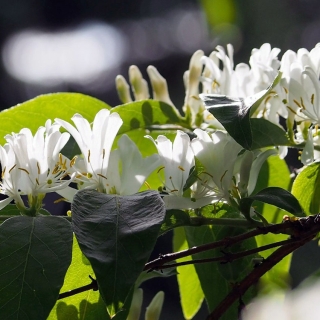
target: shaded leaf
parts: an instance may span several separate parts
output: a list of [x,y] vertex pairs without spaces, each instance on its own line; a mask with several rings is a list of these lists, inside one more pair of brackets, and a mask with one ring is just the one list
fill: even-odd
[[50,216],[43,216],[33,217],[22,216],[11,218],[5,221],[0,227],[0,319],[28,319],[41,320],[46,319],[56,301],[67,270],[71,261],[72,235],[71,224],[63,218]]
[[76,194],[72,207],[72,214],[74,230],[81,249],[91,263],[96,276],[100,292],[112,315],[120,311],[129,293],[147,261],[156,241],[162,223],[165,215],[165,209],[164,204],[158,192],[154,191],[147,191],[129,196],[123,196],[103,194],[93,190],[81,190]]
[[[253,126],[251,117],[255,112],[264,99],[268,96],[270,92],[279,81],[281,77],[280,71],[271,85],[267,89],[245,99],[241,98],[235,98],[217,94],[201,94],[200,96],[209,112],[220,122],[231,136],[244,148],[248,150],[251,150],[264,143],[264,138],[256,138],[256,134],[255,130],[260,130],[255,122]],[[279,130],[276,130],[278,140],[284,141],[282,134]],[[264,126],[269,130],[272,126],[263,122]],[[269,136],[268,141],[268,145],[271,138]]]
[[301,204],[304,210],[307,215],[314,214],[318,214],[320,211],[320,196],[319,198],[320,190],[320,162],[315,162],[305,167],[298,175],[295,180],[292,187],[292,192],[297,198]]
[[249,196],[240,200],[240,207],[242,212],[248,217],[250,216],[250,209],[254,201],[259,201],[273,205],[279,208],[287,211],[297,216],[304,216],[303,211],[297,199],[289,192],[284,189],[277,187],[269,187],[260,191],[254,195]]
[[166,213],[164,221],[161,227],[161,234],[178,227],[181,226],[187,226],[191,224],[189,214],[184,211],[176,209],[171,209],[173,210],[167,210]]
[[279,146],[285,146],[292,145],[286,133],[283,129],[269,121],[265,119],[261,118],[251,118],[250,120],[252,135],[252,143],[251,148],[252,150],[266,147]]

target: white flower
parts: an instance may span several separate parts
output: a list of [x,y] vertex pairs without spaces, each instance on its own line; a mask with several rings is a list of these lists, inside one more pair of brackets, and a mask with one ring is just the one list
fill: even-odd
[[191,146],[195,156],[196,156],[204,167],[206,171],[202,174],[203,186],[208,190],[213,191],[222,198],[228,202],[230,197],[229,192],[232,186],[232,182],[234,167],[238,154],[242,147],[228,135],[222,132],[215,132],[210,137],[208,133],[200,129],[196,129],[194,132],[198,137],[191,141]]
[[[122,195],[131,195],[137,193],[147,178],[160,164],[160,157],[156,154],[143,158],[136,144],[126,135],[122,135],[118,142],[118,149],[111,152],[108,169],[106,175],[107,179],[106,184],[106,192]],[[119,169],[121,166],[121,173]]]
[[32,134],[30,130],[26,128],[22,129],[19,133],[5,136],[8,145],[1,149],[1,161],[3,169],[2,193],[9,195],[18,203],[22,204],[17,194],[28,195],[29,205],[36,210],[41,209],[42,200],[45,194],[63,189],[69,184],[71,180],[61,180],[69,174],[66,162],[60,153],[61,149],[66,145],[70,135],[67,133],[60,133],[58,125],[51,125],[51,121],[47,120],[46,127],[40,127],[34,136]]
[[319,318],[320,308],[319,300],[320,298],[320,285],[319,281],[314,284],[289,292],[284,299],[278,295],[260,298],[255,300],[247,306],[242,314],[242,320],[267,320],[271,319],[276,320],[313,320]]
[[0,210],[4,208],[7,205],[13,200],[14,200],[16,204],[20,209],[25,207],[20,195],[21,193],[19,187],[19,183],[21,172],[17,167],[15,155],[12,148],[7,144],[4,147],[0,146],[0,155],[2,170],[0,189],[0,193],[9,197],[0,201]]
[[112,145],[117,133],[123,122],[119,115],[115,113],[110,114],[110,111],[106,109],[102,109],[97,113],[93,122],[92,127],[88,121],[79,114],[75,114],[72,118],[76,128],[66,121],[59,119],[55,119],[56,122],[67,130],[72,135],[79,147],[83,156],[83,159],[74,159],[70,162],[77,174],[76,181],[79,182],[84,183],[86,187],[96,189],[101,192],[106,192],[107,188],[107,172]]
[[163,166],[159,171],[164,170],[165,180],[163,183],[164,187],[163,191],[168,195],[163,197],[168,209],[167,200],[178,209],[180,199],[183,201],[183,190],[191,169],[194,164],[194,156],[191,149],[189,136],[185,133],[177,129],[177,133],[173,143],[166,137],[160,134],[155,141],[151,136],[145,136],[153,141],[158,150]]

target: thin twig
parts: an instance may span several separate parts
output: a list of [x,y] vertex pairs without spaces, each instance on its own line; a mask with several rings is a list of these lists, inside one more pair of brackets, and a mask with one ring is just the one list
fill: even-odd
[[313,239],[315,235],[314,230],[313,233],[309,232],[306,234],[307,236],[300,239],[296,239],[296,242],[282,246],[275,251],[266,259],[260,264],[247,276],[239,283],[234,286],[232,290],[215,309],[207,318],[207,320],[218,320],[234,302],[244,295],[247,290],[254,284],[267,272],[278,263],[285,257],[290,254],[297,249]]
[[92,289],[93,291],[97,291],[98,289],[97,281],[94,279],[89,275],[89,279],[90,278],[92,282],[90,284],[74,289],[64,293],[59,294],[58,299],[58,300],[61,299],[71,296],[75,295],[76,294],[81,293],[85,291],[91,290]]
[[259,252],[267,250],[284,245],[290,244],[296,242],[297,240],[293,238],[289,239],[273,243],[252,249],[236,253],[227,252],[222,256],[212,258],[200,259],[194,259],[177,263],[168,264],[154,267],[153,270],[160,270],[182,266],[193,264],[206,263],[211,262],[215,262],[228,263],[233,262],[233,261]]
[[144,270],[148,270],[161,269],[160,267],[169,262],[174,261],[181,258],[217,248],[222,247],[227,247],[231,246],[236,243],[238,243],[250,238],[260,235],[270,233],[278,234],[279,233],[289,234],[293,234],[293,225],[290,221],[285,221],[285,222],[268,226],[263,227],[259,227],[255,229],[237,236],[225,238],[219,241],[202,245],[184,250],[174,253],[165,254],[154,260],[149,262],[145,265]]

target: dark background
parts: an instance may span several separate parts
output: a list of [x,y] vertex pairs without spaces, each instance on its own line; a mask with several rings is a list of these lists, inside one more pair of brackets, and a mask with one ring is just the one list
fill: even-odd
[[[218,45],[233,44],[235,48],[235,63],[248,62],[252,48],[259,48],[263,43],[268,42],[282,50],[280,56],[288,49],[296,50],[302,47],[312,49],[320,40],[320,0],[261,0],[257,1],[243,0],[141,0],[137,1],[129,0],[0,0],[0,110],[5,109],[44,93],[61,91],[68,92],[80,92],[94,96],[113,106],[119,104],[113,80],[117,74],[122,74],[128,79],[128,67],[133,64],[137,64],[143,74],[149,64],[155,65],[163,76],[167,79],[172,100],[179,109],[183,105],[184,91],[182,78],[183,72],[187,70],[192,53],[198,49],[203,49],[207,55]],[[176,282],[171,279],[151,280],[148,286],[144,286],[146,300],[146,304],[158,290],[166,290],[166,297],[162,319],[182,319],[178,298]],[[319,247],[314,242],[294,254],[292,268],[293,286],[297,285],[301,280],[320,266]],[[94,31],[95,41],[92,45],[72,41],[81,30]],[[96,46],[100,50],[96,63],[102,61],[94,65],[97,73],[86,76],[89,67],[96,56],[92,55]],[[158,244],[157,251],[164,253],[170,250],[170,238]],[[32,51],[36,37],[46,40],[44,47],[40,44],[38,50]],[[195,319],[203,319],[206,313],[205,309]],[[64,35],[68,36],[66,42],[58,42]],[[19,43],[17,39],[27,35],[24,42]],[[57,73],[53,79],[50,73],[50,69]],[[73,77],[80,69],[82,70],[77,77]]]

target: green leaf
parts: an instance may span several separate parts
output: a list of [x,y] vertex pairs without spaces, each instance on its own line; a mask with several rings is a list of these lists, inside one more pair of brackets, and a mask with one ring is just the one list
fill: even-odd
[[110,112],[116,112],[122,117],[123,123],[117,135],[124,133],[137,129],[141,128],[148,129],[152,129],[152,126],[157,126],[167,124],[182,124],[182,119],[175,108],[163,102],[158,101],[154,100],[144,100],[132,102],[112,108]]
[[44,126],[47,119],[52,119],[52,121],[57,117],[70,122],[71,117],[76,113],[82,114],[89,122],[93,121],[95,114],[103,108],[110,109],[110,106],[99,100],[79,93],[56,93],[50,94],[42,95],[6,110],[0,112],[0,121],[1,125],[0,130],[0,144],[5,143],[4,136],[7,134],[13,132],[18,132],[23,128],[28,127],[34,134],[39,126]]
[[[185,319],[192,319],[196,315],[200,308],[203,302],[204,298],[204,294],[201,288],[201,285],[197,274],[194,265],[191,264],[189,265],[177,267],[177,271],[178,273],[177,277],[180,295],[180,301],[183,313]],[[184,228],[178,228],[174,230],[173,244],[173,248],[174,252],[182,251],[189,248],[186,238]],[[189,261],[193,258],[190,257],[185,257],[178,260],[176,262]]]
[[218,95],[200,95],[207,109],[224,127],[231,136],[244,148],[250,150],[252,143],[252,137],[250,121],[250,106],[245,105],[244,99],[240,98],[238,99],[232,98],[222,95]]
[[[88,290],[69,297],[58,300],[51,312],[47,320],[83,320],[110,319],[105,304],[101,298],[99,291]],[[63,286],[60,291],[61,294],[77,288],[90,284],[91,281],[88,275],[94,277],[94,273],[90,264],[84,263],[83,258],[83,254],[79,247],[77,240],[74,235],[72,253],[72,262],[65,277]]]
[[[231,136],[245,149],[250,150],[256,148],[261,144],[269,144],[272,138],[268,137],[268,139],[265,143],[264,138],[255,138],[256,134],[254,130],[259,130],[259,122],[252,124],[252,120],[251,117],[265,98],[269,95],[274,86],[280,81],[281,75],[279,71],[279,74],[268,88],[252,96],[245,99],[239,98],[234,98],[223,95],[213,94],[206,95],[202,93],[200,96],[209,112],[220,122]],[[284,143],[283,133],[278,130],[276,130],[277,137]],[[263,120],[262,123],[266,129],[270,130],[276,125],[266,124]]]
[[[233,281],[227,281],[225,277],[231,276],[226,273],[222,276],[221,271],[222,266],[218,267],[218,262],[209,262],[205,263],[201,263],[195,264],[195,268],[198,275],[205,298],[210,312],[214,310],[217,305],[221,302],[230,291],[232,286]],[[227,232],[223,232],[225,226],[216,226],[212,228],[208,226],[202,226],[200,227],[186,227],[185,230],[189,247],[192,247],[207,243],[210,243],[221,239],[220,235],[223,237]],[[217,257],[222,255],[220,249],[216,249],[199,253],[192,256],[193,259],[207,259]],[[224,320],[237,319],[238,317],[238,304],[233,304],[220,319]],[[244,295],[243,299],[246,303],[253,298],[254,294],[252,290],[250,290]],[[240,270],[245,274],[248,269],[250,268],[246,268],[247,270]],[[235,268],[239,267],[237,262]],[[232,267],[226,267],[231,269]]]
[[[268,187],[276,186],[288,190],[291,182],[290,174],[285,160],[281,159],[277,156],[274,156],[269,158],[263,165],[261,169],[254,193],[256,193]],[[289,269],[292,255],[288,255],[261,278],[259,282],[259,290],[265,292],[270,292],[271,290],[288,289],[290,285]],[[265,203],[257,202],[254,206],[257,211],[263,215],[269,223],[282,223],[284,213],[276,207]],[[259,247],[268,244],[288,239],[288,235],[275,234],[269,233],[255,238]],[[276,249],[270,249],[259,253],[262,257],[267,258]]]
[[254,195],[249,196],[240,200],[240,207],[242,212],[248,217],[250,216],[250,209],[254,201],[259,201],[273,205],[279,208],[287,211],[297,216],[304,216],[303,211],[297,199],[289,192],[281,188],[277,187],[269,187],[260,191]]
[[75,195],[72,207],[72,217],[75,233],[81,249],[89,260],[95,273],[101,295],[107,306],[112,316],[121,310],[129,293],[147,261],[154,246],[165,215],[165,209],[164,204],[158,192],[154,191],[147,191],[129,196],[123,196],[103,194],[93,190],[81,190]]
[[187,226],[191,224],[190,218],[189,214],[184,211],[176,209],[171,209],[173,210],[167,210],[166,213],[164,221],[161,227],[161,234],[163,234],[170,230],[171,230],[180,226]]
[[320,196],[319,198],[320,190],[320,162],[315,162],[305,167],[298,175],[295,180],[292,187],[292,192],[300,202],[304,210],[307,215],[316,214],[320,213]]
[[0,227],[0,319],[28,319],[41,320],[46,319],[50,312],[56,301],[66,273],[71,261],[72,237],[72,233],[71,224],[62,217],[44,216],[33,217],[21,216],[11,218],[5,221]]
[[266,147],[279,146],[285,146],[292,145],[288,137],[286,132],[281,128],[273,123],[265,119],[261,118],[251,118],[250,120],[252,135],[252,143],[251,148],[252,150]]

